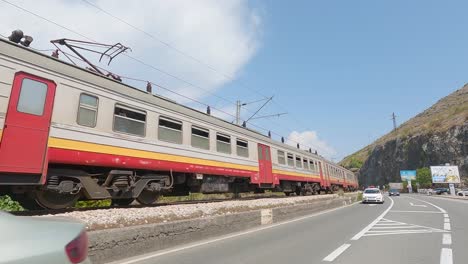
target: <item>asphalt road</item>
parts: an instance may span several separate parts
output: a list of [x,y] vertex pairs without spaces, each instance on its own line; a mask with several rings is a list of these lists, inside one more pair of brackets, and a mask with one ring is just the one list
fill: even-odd
[[214,263],[267,263],[271,264],[298,263],[377,263],[381,264],[410,263],[440,263],[444,264],[457,263],[468,263],[468,201],[464,201],[418,195],[403,195],[399,197],[386,197],[385,204],[357,204],[302,218],[287,222],[186,245],[124,260],[120,263],[147,264],[151,263],[166,264],[201,263],[205,264]]

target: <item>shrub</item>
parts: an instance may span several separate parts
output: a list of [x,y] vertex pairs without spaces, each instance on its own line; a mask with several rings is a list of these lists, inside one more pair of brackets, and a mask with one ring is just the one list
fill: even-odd
[[357,201],[362,201],[363,197],[363,193],[362,192],[358,192],[357,199]]
[[347,167],[352,168],[358,168],[358,169],[362,167],[363,163],[363,161],[356,158],[357,157],[352,157],[349,162],[349,166]]
[[80,208],[97,207],[107,207],[111,205],[111,201],[110,199],[107,199],[103,200],[94,200],[82,201],[78,201],[75,205],[76,208]]
[[20,204],[19,202],[13,200],[7,195],[3,196],[0,196],[0,210],[9,211],[24,211],[24,209]]

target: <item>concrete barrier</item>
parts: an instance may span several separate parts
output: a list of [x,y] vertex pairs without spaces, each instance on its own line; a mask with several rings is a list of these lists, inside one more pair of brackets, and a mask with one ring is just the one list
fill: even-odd
[[317,199],[310,202],[292,206],[269,208],[225,215],[155,224],[142,225],[129,227],[92,231],[88,233],[90,243],[89,252],[89,256],[93,263],[104,263],[160,250],[208,238],[245,230],[251,228],[262,225],[266,225],[283,221],[314,213],[347,205],[357,201],[357,193],[353,193],[340,196],[329,197],[322,199]]

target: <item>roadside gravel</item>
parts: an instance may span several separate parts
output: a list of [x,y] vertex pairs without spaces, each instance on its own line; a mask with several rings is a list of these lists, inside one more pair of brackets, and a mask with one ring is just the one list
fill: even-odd
[[[96,230],[154,223],[159,223],[180,220],[209,217],[214,216],[261,209],[281,207],[309,203],[317,200],[326,199],[330,199],[338,197],[335,193],[328,195],[305,196],[282,198],[270,198],[239,201],[229,201],[209,203],[173,205],[167,206],[139,208],[105,209],[100,210],[80,211],[66,213],[53,215],[53,217],[64,217],[76,219],[86,223],[88,230]],[[51,215],[45,215],[39,217],[51,217]]]

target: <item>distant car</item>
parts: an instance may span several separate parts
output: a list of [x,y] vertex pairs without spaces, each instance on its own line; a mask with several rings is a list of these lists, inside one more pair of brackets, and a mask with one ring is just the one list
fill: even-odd
[[433,192],[439,195],[444,194],[444,193],[447,194],[450,192],[448,188],[435,188]]
[[458,196],[468,196],[468,189],[464,189],[459,191],[457,193]]
[[368,188],[364,190],[363,194],[363,198],[362,202],[365,203],[375,202],[376,203],[384,203],[384,198],[381,192],[378,188]]
[[91,263],[88,257],[88,238],[84,224],[63,218],[43,217],[34,217],[14,216],[0,210],[0,233],[4,239],[0,239],[0,263],[37,263],[52,264],[75,263],[87,264]]
[[395,189],[390,189],[388,193],[390,197],[391,196],[400,196],[400,194],[399,190]]

